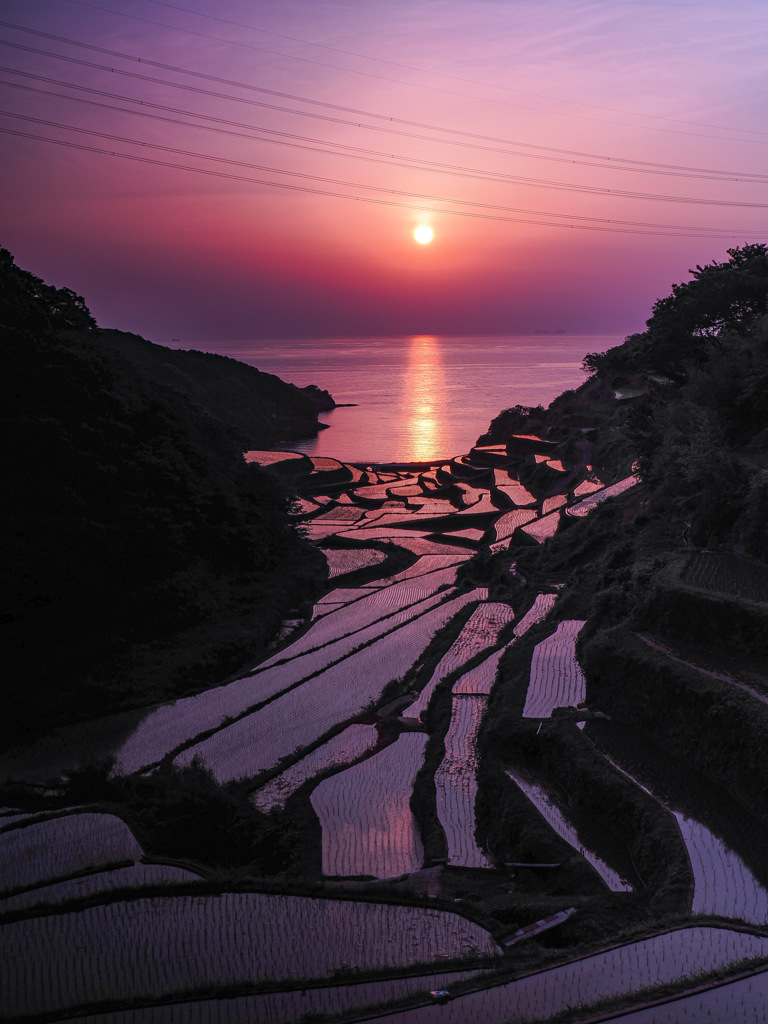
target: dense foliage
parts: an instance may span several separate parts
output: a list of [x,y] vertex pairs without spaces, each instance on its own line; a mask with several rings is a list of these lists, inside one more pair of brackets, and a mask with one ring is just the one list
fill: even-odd
[[5,448],[3,535],[7,541],[2,567],[4,676],[0,720],[14,734],[55,721],[101,713],[212,683],[253,655],[275,631],[283,613],[312,593],[311,579],[323,573],[323,559],[301,539],[288,518],[288,499],[271,475],[243,461],[242,449],[272,444],[277,431],[303,433],[317,422],[311,400],[280,380],[223,357],[172,351],[127,334],[98,330],[82,298],[69,290],[53,288],[15,266],[9,252],[0,251],[0,325],[2,329],[2,411]]
[[[645,334],[631,337],[621,348],[605,354],[606,367],[644,373],[649,394],[633,407],[625,428],[626,440],[638,456],[643,477],[651,487],[650,512],[670,516],[689,526],[690,540],[696,546],[736,545],[762,559],[768,556],[768,543],[764,528],[768,504],[768,482],[763,472],[768,430],[768,253],[765,244],[729,250],[730,261],[697,268],[690,283],[673,286],[672,294],[656,303]],[[654,372],[665,376],[654,381]]]
[[[690,282],[672,286],[671,294],[655,304],[645,332],[628,337],[622,346],[586,357],[587,381],[576,391],[562,395],[546,410],[515,407],[494,420],[486,438],[498,443],[513,433],[535,432],[560,444],[559,452],[593,466],[602,480],[625,477],[635,464],[642,482],[614,504],[606,503],[580,522],[566,517],[557,535],[542,546],[515,549],[516,570],[534,592],[553,580],[568,583],[558,602],[559,616],[587,619],[577,650],[587,678],[587,703],[659,744],[666,754],[678,757],[708,780],[716,779],[727,794],[763,824],[768,820],[764,796],[768,770],[763,755],[768,726],[760,704],[727,681],[746,679],[764,694],[767,627],[765,582],[768,572],[768,246],[749,245],[728,251],[729,260],[695,268]],[[499,721],[482,736],[488,756],[521,757],[557,779],[559,762],[546,760],[557,747],[548,738],[544,753],[518,739],[498,703],[491,708]],[[563,785],[577,775],[565,753]],[[646,635],[663,646],[653,650],[640,638]],[[633,857],[639,865],[644,854],[634,849]]]

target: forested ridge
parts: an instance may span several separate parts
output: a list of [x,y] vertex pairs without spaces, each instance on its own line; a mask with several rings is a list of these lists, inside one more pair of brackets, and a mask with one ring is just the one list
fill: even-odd
[[622,344],[605,352],[587,354],[583,364],[590,377],[580,389],[563,393],[547,409],[516,407],[498,415],[482,440],[487,444],[502,440],[514,432],[536,431],[569,447],[573,454],[585,449],[595,465],[610,476],[629,472],[634,464],[644,485],[642,525],[649,524],[658,540],[664,532],[669,543],[726,549],[761,558],[768,558],[768,539],[764,526],[768,512],[768,248],[762,243],[728,250],[729,260],[692,269],[690,282],[672,285],[671,294],[655,302],[646,331],[628,336]]
[[138,705],[219,681],[264,647],[287,611],[311,595],[314,580],[325,576],[324,558],[300,537],[288,514],[290,498],[270,474],[243,460],[242,451],[317,431],[316,400],[273,376],[221,356],[167,349],[130,334],[99,329],[82,298],[67,288],[55,288],[16,266],[9,252],[0,249],[0,329],[2,333],[4,470],[2,622],[5,680],[0,698],[0,720],[15,737],[57,723]]
[[[587,620],[576,650],[587,680],[587,704],[612,718],[598,727],[619,750],[630,735],[658,747],[657,758],[680,758],[711,787],[712,801],[732,802],[743,814],[746,849],[750,830],[768,824],[764,795],[768,772],[764,753],[768,727],[764,696],[766,689],[765,663],[768,647],[768,247],[760,243],[728,250],[729,260],[695,267],[688,282],[672,285],[671,294],[655,303],[646,331],[629,336],[621,346],[585,357],[586,382],[579,388],[558,397],[548,409],[516,407],[498,415],[482,442],[504,442],[514,433],[535,433],[559,443],[564,456],[592,464],[603,479],[616,479],[634,472],[640,482],[620,499],[606,503],[581,520],[565,517],[559,532],[544,545],[516,550],[516,572],[533,588],[551,578],[566,582],[560,598],[561,615]],[[499,700],[493,724],[481,738],[489,757],[508,758],[512,743],[520,750],[521,738],[514,733],[516,708]],[[493,559],[485,572],[493,579]]]

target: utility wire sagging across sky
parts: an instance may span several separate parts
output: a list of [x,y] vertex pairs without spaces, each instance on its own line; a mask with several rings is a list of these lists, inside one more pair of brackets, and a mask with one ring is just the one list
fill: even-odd
[[[495,322],[502,323],[504,252],[532,252],[561,240],[563,258],[573,236],[595,238],[597,262],[612,275],[630,263],[607,257],[610,238],[625,238],[628,253],[645,251],[652,238],[664,237],[692,265],[727,246],[762,240],[766,232],[768,175],[760,158],[768,139],[761,122],[712,101],[712,79],[690,82],[698,67],[681,52],[677,104],[670,89],[662,101],[651,90],[654,41],[664,75],[672,74],[660,32],[626,12],[612,26],[559,0],[562,24],[544,18],[531,0],[488,15],[449,0],[440,24],[396,0],[387,20],[376,5],[364,10],[318,9],[296,0],[306,13],[300,24],[280,10],[226,0],[212,12],[196,0],[145,0],[128,6],[124,0],[51,0],[44,17],[31,20],[21,0],[8,0],[0,26],[0,130],[11,194],[30,194],[29,211],[43,210],[30,199],[46,165],[72,168],[97,183],[90,193],[106,193],[112,180],[142,208],[156,189],[175,197],[152,214],[152,236],[188,193],[202,196],[188,223],[217,234],[232,223],[233,254],[271,236],[285,253],[285,284],[269,290],[272,297],[299,286],[298,266],[313,263],[327,299],[345,279],[373,298],[385,286],[404,296],[416,288],[437,319],[454,324],[447,308],[493,279]],[[413,251],[413,230],[422,225],[432,233],[421,257]],[[584,50],[593,35],[601,57],[584,64]],[[129,217],[129,233],[145,222],[142,215]],[[706,2],[700,19],[718,20]],[[638,85],[629,104],[624,82]],[[611,91],[594,87],[593,79],[612,83]],[[49,210],[44,222],[50,227],[58,218]],[[108,207],[113,218],[125,200]],[[265,273],[279,273],[272,259]],[[58,173],[56,189],[69,179]],[[438,298],[447,285],[450,301]],[[386,302],[388,317],[398,303]]]

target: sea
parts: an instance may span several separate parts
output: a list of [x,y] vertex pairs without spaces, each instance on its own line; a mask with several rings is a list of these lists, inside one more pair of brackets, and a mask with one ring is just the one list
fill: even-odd
[[495,337],[416,336],[211,343],[209,350],[231,356],[299,386],[313,384],[330,392],[339,407],[319,417],[326,426],[316,437],[292,441],[283,448],[358,463],[441,461],[468,452],[498,412],[518,404],[527,406],[548,405],[560,392],[577,387],[586,379],[581,363],[586,353],[606,350],[624,340],[616,335],[584,334],[538,334]]

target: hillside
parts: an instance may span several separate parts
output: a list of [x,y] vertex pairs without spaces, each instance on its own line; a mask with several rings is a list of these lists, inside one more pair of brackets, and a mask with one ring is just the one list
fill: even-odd
[[768,249],[762,244],[728,250],[730,260],[694,269],[690,282],[672,286],[672,293],[655,304],[645,332],[628,336],[623,344],[606,352],[587,355],[584,366],[590,377],[580,388],[560,395],[547,409],[516,407],[497,416],[479,443],[501,443],[514,433],[537,432],[610,475],[627,473],[636,460],[645,486],[645,512],[657,541],[663,533],[674,546],[681,540],[696,547],[732,549],[759,558],[768,558],[768,540],[764,528],[768,506],[768,357]]
[[[766,739],[768,735],[766,655],[768,651],[768,390],[768,251],[763,244],[729,250],[729,261],[696,268],[689,283],[673,286],[672,295],[656,303],[645,332],[628,337],[622,346],[586,357],[589,379],[578,389],[560,396],[548,409],[511,409],[494,419],[482,443],[505,443],[514,434],[534,432],[558,444],[557,454],[595,467],[604,479],[615,479],[635,469],[641,484],[581,520],[570,519],[545,546],[516,550],[516,568],[532,590],[553,577],[566,582],[560,600],[563,613],[587,620],[576,650],[586,678],[586,707],[607,718],[589,726],[595,742],[676,806],[690,807],[723,836],[725,807],[737,808],[741,823],[736,849],[760,871],[766,870],[758,839],[768,825]],[[488,756],[508,756],[513,712],[502,707],[486,738]],[[531,757],[550,757],[533,743]]]
[[9,252],[0,251],[0,325],[3,335],[2,412],[5,447],[3,535],[10,540],[3,562],[3,647],[7,660],[0,718],[14,733],[167,696],[211,681],[211,674],[232,672],[275,633],[283,614],[311,593],[312,579],[325,573],[323,559],[300,538],[288,515],[289,499],[272,476],[243,461],[242,452],[317,431],[317,397],[234,360],[198,352],[173,351],[130,334],[98,329],[83,300],[68,289],[55,289],[15,266]]
[[[135,592],[145,603],[179,596],[201,624],[170,638],[166,649],[201,659],[194,695],[160,701],[137,671],[129,694],[125,669],[93,677],[91,714],[144,701],[138,709],[50,731],[31,743],[0,748],[0,971],[12,1021],[87,1018],[105,1024],[120,1016],[204,1018],[295,1021],[618,1021],[642,1005],[661,1019],[723,1020],[762,1019],[768,986],[768,676],[768,572],[761,537],[765,420],[752,389],[762,374],[768,262],[764,247],[747,247],[672,291],[682,309],[705,308],[704,325],[662,300],[643,334],[585,361],[590,379],[543,410],[507,409],[471,452],[433,463],[366,466],[261,449],[247,451],[251,468],[270,467],[275,482],[226,454],[234,432],[211,413],[160,400],[152,372],[117,374],[76,335],[62,335],[44,356],[58,372],[48,397],[55,431],[24,419],[30,437],[46,439],[45,459],[68,517],[61,528],[40,480],[37,497],[55,532],[34,568],[73,545],[89,575],[73,597],[72,629],[83,612],[102,626],[115,611],[96,608],[85,584],[106,588],[95,559],[119,550],[112,522],[135,544]],[[213,638],[220,621],[241,654],[253,636],[289,597],[311,599],[313,562],[285,522],[278,479],[296,493],[293,513],[327,564],[327,580],[278,644],[225,681]],[[61,692],[30,686],[31,698],[83,712],[90,692],[72,675]],[[86,383],[87,430],[64,404],[70,380]],[[752,299],[723,327],[731,283],[740,294],[746,277]],[[63,312],[73,319],[88,312],[64,295]],[[131,648],[145,655],[164,650],[151,639]],[[149,632],[153,622],[134,613],[129,626]],[[79,372],[85,350],[101,376]],[[79,373],[61,374],[62,350]]]

